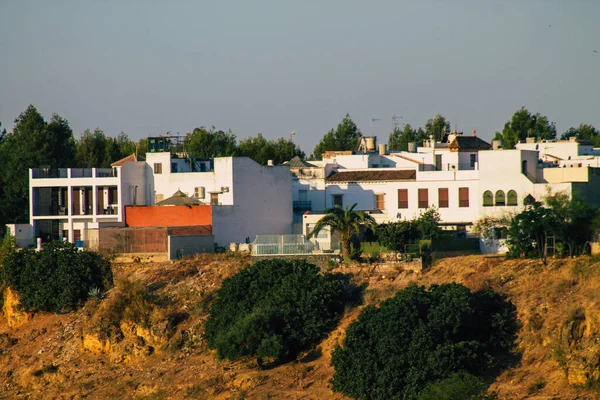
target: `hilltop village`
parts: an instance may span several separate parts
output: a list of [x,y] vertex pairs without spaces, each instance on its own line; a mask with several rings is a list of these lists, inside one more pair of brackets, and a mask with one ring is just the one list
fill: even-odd
[[[335,206],[354,207],[371,215],[378,224],[412,219],[431,206],[438,210],[442,227],[464,235],[470,234],[474,223],[480,219],[513,216],[550,193],[561,192],[592,205],[600,205],[600,150],[594,148],[592,142],[572,137],[566,140],[538,140],[531,138],[516,144],[515,149],[503,149],[499,140],[489,143],[477,136],[475,131],[468,135],[454,131],[437,140],[431,138],[419,144],[409,142],[408,151],[389,151],[386,144],[377,144],[377,137],[361,137],[352,151],[324,151],[321,160],[308,161],[295,157],[276,166],[271,159],[263,166],[247,157],[192,158],[186,151],[183,138],[167,136],[149,137],[146,158],[132,154],[112,164],[111,168],[30,168],[29,173],[29,223],[8,225],[21,247],[36,245],[37,240],[63,239],[89,249],[108,249],[125,253],[165,252],[172,259],[191,254],[241,246],[277,243],[279,237],[294,235],[308,236],[325,211]],[[312,252],[339,251],[339,240],[326,228],[310,239],[298,239]],[[482,242],[483,253],[501,251],[502,246],[487,246]]]

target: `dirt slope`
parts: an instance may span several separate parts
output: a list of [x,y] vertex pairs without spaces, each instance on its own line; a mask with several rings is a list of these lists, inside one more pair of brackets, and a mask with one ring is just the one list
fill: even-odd
[[[0,398],[101,398],[173,399],[196,398],[239,399],[243,398],[344,399],[327,387],[334,370],[329,364],[331,351],[343,338],[345,328],[358,316],[359,309],[350,310],[337,329],[315,350],[305,355],[300,361],[268,370],[258,370],[252,360],[235,363],[217,360],[202,340],[202,323],[206,317],[207,307],[224,278],[231,275],[249,263],[250,259],[225,256],[207,256],[176,263],[132,264],[116,266],[117,286],[101,301],[90,301],[76,313],[57,315],[37,315],[14,328],[8,326],[5,319],[0,320]],[[400,273],[392,269],[378,268],[346,269],[342,271],[354,273],[357,281],[370,281],[365,299],[368,304],[376,304],[412,282],[425,285],[457,281],[473,289],[491,287],[507,295],[517,306],[521,328],[519,334],[517,363],[503,371],[491,385],[503,399],[589,399],[600,398],[595,386],[600,370],[600,279],[599,264],[593,259],[553,260],[545,267],[539,261],[525,260],[505,261],[497,257],[469,256],[441,260],[423,274]]]

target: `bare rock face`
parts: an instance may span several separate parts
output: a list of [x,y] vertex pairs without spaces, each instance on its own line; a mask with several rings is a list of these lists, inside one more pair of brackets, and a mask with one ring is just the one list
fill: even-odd
[[21,310],[20,309],[20,301],[19,297],[17,293],[8,287],[4,289],[3,298],[4,296],[4,303],[2,309],[3,314],[7,322],[8,326],[12,328],[16,328],[26,323],[31,319],[32,315]]

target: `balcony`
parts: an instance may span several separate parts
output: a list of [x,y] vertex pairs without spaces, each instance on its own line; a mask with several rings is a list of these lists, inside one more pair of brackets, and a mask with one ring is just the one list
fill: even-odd
[[60,168],[56,169],[48,168],[32,168],[32,178],[35,179],[79,178],[108,178],[117,177],[117,168]]
[[307,211],[312,211],[312,202],[310,201],[293,201],[293,211],[296,213],[303,213]]

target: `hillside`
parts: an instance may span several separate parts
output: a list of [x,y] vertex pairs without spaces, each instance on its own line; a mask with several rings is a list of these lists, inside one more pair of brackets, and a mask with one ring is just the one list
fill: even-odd
[[[202,323],[207,315],[207,306],[223,279],[252,262],[248,258],[214,255],[173,263],[121,264],[115,265],[116,287],[101,301],[91,300],[77,313],[36,315],[28,319],[10,313],[11,298],[4,303],[12,328],[3,317],[0,323],[0,398],[98,398],[179,399],[302,398],[306,399],[345,398],[330,391],[327,384],[334,371],[329,364],[331,350],[343,338],[344,330],[358,315],[359,309],[349,310],[338,328],[315,350],[304,355],[300,361],[267,370],[258,370],[253,360],[235,363],[217,360],[212,351],[207,350],[202,338]],[[501,399],[591,399],[600,397],[594,386],[600,372],[600,314],[598,307],[600,296],[600,260],[585,258],[566,260],[551,260],[546,267],[536,260],[505,260],[497,257],[467,256],[440,260],[423,274],[371,268],[341,270],[354,273],[356,281],[370,280],[364,302],[372,304],[389,297],[411,282],[426,285],[456,281],[474,289],[491,287],[508,296],[516,304],[521,325],[518,340],[518,354],[506,362],[507,368],[493,379],[492,388],[498,391]]]

